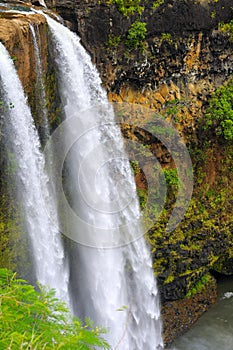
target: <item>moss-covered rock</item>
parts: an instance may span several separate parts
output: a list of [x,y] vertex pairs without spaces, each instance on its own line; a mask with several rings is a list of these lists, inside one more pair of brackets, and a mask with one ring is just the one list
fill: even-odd
[[162,315],[163,325],[163,333],[164,341],[165,345],[169,345],[180,335],[187,331],[197,320],[201,315],[205,312],[216,302],[217,298],[216,282],[212,276],[205,285],[204,283],[203,288],[202,288],[192,295],[176,301],[169,301],[164,304],[161,311]]
[[[143,46],[128,51],[126,44],[128,30],[138,17],[137,12],[131,16],[124,16],[113,3],[96,0],[74,1],[59,0],[46,2],[49,6],[57,10],[72,28],[78,32],[83,43],[90,53],[100,72],[103,82],[109,93],[109,101],[144,107],[143,112],[132,113],[131,107],[122,113],[122,132],[125,137],[145,145],[145,152],[137,165],[134,163],[135,176],[142,208],[145,207],[148,194],[148,184],[145,174],[153,170],[154,162],[147,158],[147,152],[154,155],[167,175],[168,196],[159,220],[152,224],[147,236],[152,248],[154,270],[157,276],[163,308],[165,342],[169,343],[176,336],[185,330],[216,300],[216,290],[213,280],[208,281],[205,288],[198,290],[209,271],[215,270],[221,273],[233,274],[233,258],[232,205],[233,201],[232,178],[232,143],[227,143],[211,129],[206,127],[205,118],[212,93],[229,80],[233,72],[232,44],[227,33],[218,30],[218,22],[231,20],[231,0],[207,1],[166,0],[160,7],[152,8],[152,1],[141,1],[145,8],[139,20],[147,24],[146,41]],[[11,14],[6,18],[0,17],[0,40],[4,42],[12,55],[32,107],[36,116],[35,99],[35,59],[29,25],[33,21],[38,24],[43,45],[43,66],[46,78],[47,103],[52,129],[60,120],[60,103],[56,87],[57,83],[54,70],[50,63],[51,53],[47,45],[47,27],[43,16],[33,15],[28,16]],[[194,187],[193,196],[183,221],[172,233],[167,233],[165,227],[175,203],[177,192],[177,185],[173,177],[175,168],[171,152],[155,137],[141,128],[141,122],[154,122],[152,117],[155,112],[160,114],[175,126],[188,148],[192,159],[194,170]],[[0,262],[14,269],[17,263],[18,253],[12,247],[20,242],[17,218],[17,208],[11,195],[5,203],[7,172],[4,158],[1,162],[1,192],[0,215],[2,219],[0,230],[2,234],[0,246],[2,256]],[[155,189],[153,193],[154,206],[152,210],[156,211],[158,194]],[[150,111],[154,113],[145,113],[145,106]],[[14,223],[8,218],[14,216]],[[38,127],[40,123],[37,117],[36,122]]]

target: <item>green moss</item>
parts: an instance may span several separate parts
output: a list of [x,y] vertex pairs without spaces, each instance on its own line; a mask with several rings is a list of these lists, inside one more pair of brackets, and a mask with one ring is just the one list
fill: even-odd
[[132,16],[133,15],[137,13],[138,14],[142,14],[144,10],[144,7],[140,5],[141,1],[142,0],[107,0],[107,3],[110,4],[116,4],[118,11],[126,17]]
[[157,8],[164,4],[165,0],[155,0],[152,5],[153,10],[154,9],[158,9]]
[[[112,4],[116,5],[117,9],[123,16],[128,17],[132,16],[136,14],[138,15],[142,15],[145,9],[143,5],[147,6],[148,1],[136,0],[99,0],[99,3],[103,2],[109,5],[113,5]],[[165,0],[154,0],[151,7],[150,3],[149,6],[154,10],[155,10],[165,3]]]
[[[171,211],[170,207],[171,201],[166,203],[167,209],[164,209],[160,219],[153,226],[149,233],[149,241],[152,246],[152,250],[155,255],[154,263],[154,267],[159,274],[163,274],[168,272],[176,278],[190,276],[191,279],[188,283],[188,289],[192,288],[193,284],[193,280],[191,276],[196,276],[204,273],[203,269],[216,269],[217,264],[220,265],[219,259],[219,255],[208,253],[208,263],[203,256],[203,260],[202,270],[198,269],[193,269],[194,264],[202,257],[202,252],[209,243],[212,245],[218,245],[219,240],[222,237],[226,251],[225,255],[233,254],[233,240],[231,232],[232,222],[232,206],[229,200],[233,198],[232,179],[232,175],[229,175],[229,164],[232,164],[232,146],[228,145],[227,147],[222,148],[221,155],[223,165],[219,166],[214,180],[210,186],[208,175],[207,177],[209,163],[216,162],[215,152],[209,152],[208,148],[198,152],[194,151],[195,156],[194,158],[195,186],[193,195],[184,218],[178,227],[171,233],[167,233],[165,228],[170,216]],[[177,264],[183,261],[187,266],[186,270],[181,273],[177,273],[176,268]],[[163,252],[164,256],[162,260],[157,254],[158,250]],[[183,258],[181,250],[187,251]],[[201,175],[201,182],[196,181]]]
[[201,279],[187,292],[186,297],[188,298],[195,295],[195,294],[200,293],[204,290],[209,283],[213,280],[213,277],[208,273],[201,277]]
[[111,33],[108,37],[108,40],[106,44],[107,50],[116,49],[119,45],[121,41],[121,35],[117,36],[116,36],[112,34]]
[[130,163],[131,168],[135,176],[140,173],[140,171],[139,162],[135,160],[131,160]]
[[224,33],[228,34],[229,36],[230,41],[233,42],[233,19],[228,23],[220,23],[219,26],[219,30],[223,32]]
[[60,124],[62,120],[61,105],[59,96],[58,91],[57,83],[56,74],[54,67],[50,64],[46,77],[46,85],[45,83],[46,89],[46,94],[47,98],[46,103],[46,107],[48,111],[50,124],[52,128],[56,127]]
[[156,275],[160,275],[160,274],[164,273],[164,272],[166,269],[167,263],[167,259],[163,258],[158,258],[154,261],[153,266],[153,268],[155,272]]
[[169,275],[164,282],[166,284],[173,282],[175,278],[173,275]]
[[148,195],[147,190],[141,189],[142,188],[137,188],[137,193],[139,200],[141,210],[143,210],[145,208],[147,201]]
[[177,189],[179,186],[179,181],[178,174],[176,169],[165,169],[163,170],[167,185],[175,189]]
[[172,41],[171,34],[169,33],[162,33],[161,35],[161,39],[162,41],[166,41],[170,43],[172,43]]
[[200,245],[193,243],[189,242],[191,244],[187,245],[186,245],[182,243],[181,242],[180,247],[181,249],[189,251],[198,250],[200,249]]

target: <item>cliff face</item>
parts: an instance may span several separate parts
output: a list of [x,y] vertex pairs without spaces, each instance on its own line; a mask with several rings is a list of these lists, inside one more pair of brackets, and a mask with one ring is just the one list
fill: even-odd
[[[30,278],[31,265],[30,250],[30,244],[28,238],[25,234],[24,225],[21,219],[20,210],[20,205],[16,197],[14,172],[15,172],[15,160],[13,152],[9,146],[7,137],[4,132],[4,123],[1,114],[0,137],[0,146],[1,150],[0,167],[0,266],[7,267],[20,272],[25,278]],[[17,13],[1,12],[0,21],[0,41],[3,42],[14,62],[29,102],[34,114],[37,127],[40,127],[41,122],[38,117],[37,110],[39,108],[38,101],[36,97],[36,60],[32,34],[30,25],[34,27],[36,34],[39,36],[41,44],[41,60],[44,72],[47,73],[47,62],[48,58],[47,45],[47,25],[44,16],[38,14],[28,15]],[[0,90],[0,114],[3,108],[7,108],[2,103]],[[25,5],[22,10],[29,10]],[[12,101],[12,108],[14,108],[14,101]]]
[[[184,318],[190,325],[215,299],[214,284],[208,274],[212,270],[229,274],[233,273],[232,257],[233,253],[232,220],[232,173],[230,169],[232,158],[232,144],[218,137],[215,130],[207,125],[206,118],[207,109],[211,96],[216,89],[227,82],[232,76],[233,62],[232,43],[229,39],[229,35],[218,30],[218,23],[231,21],[232,15],[230,0],[209,1],[181,1],[169,0],[157,8],[153,8],[153,1],[140,2],[146,7],[141,15],[124,16],[114,4],[109,4],[105,1],[47,1],[49,6],[58,11],[78,34],[99,70],[104,85],[108,92],[110,101],[119,103],[136,104],[160,113],[175,126],[186,143],[192,159],[194,170],[194,193],[185,217],[177,229],[168,235],[162,230],[163,222],[158,223],[148,232],[154,258],[154,268],[157,275],[164,307],[165,342],[171,341],[173,337],[184,330]],[[122,130],[125,136],[144,144],[168,172],[173,168],[172,157],[156,139],[126,124],[140,125],[146,117],[146,112],[139,117],[137,113],[129,115],[126,108]],[[136,20],[147,23],[147,31],[144,44],[138,49],[129,49],[126,44],[129,27]],[[153,168],[154,164],[146,161],[140,163],[141,171],[135,175],[142,203],[147,197],[147,187],[145,175],[147,166]],[[176,187],[172,183],[169,187],[168,201],[162,221],[167,222],[170,211],[169,207],[175,204]],[[207,289],[211,292],[201,299],[195,298]],[[195,299],[185,308],[185,301],[187,296]],[[190,304],[194,305],[193,312]],[[174,314],[181,315],[174,318]],[[173,324],[170,319],[176,320]]]
[[[15,14],[11,13],[8,14],[4,13],[0,18],[0,40],[4,43],[15,63],[20,78],[27,94],[31,94],[33,89],[33,82],[35,82],[36,66],[35,61],[35,57],[32,34],[30,28],[30,24],[38,27],[39,32],[41,40],[42,56],[46,59],[47,55],[46,22],[44,16],[38,14],[32,15]],[[46,63],[44,59],[44,69]]]
[[[165,1],[158,9],[153,9],[153,1],[141,2],[146,8],[140,16],[136,14],[125,18],[115,4],[109,4],[105,1],[47,1],[47,5],[59,12],[69,23],[72,28],[77,31],[84,45],[90,53],[100,72],[103,82],[109,93],[109,101],[118,102],[135,103],[154,110],[162,114],[176,126],[190,150],[195,170],[196,186],[194,190],[195,196],[202,186],[214,191],[223,189],[225,185],[230,188],[231,176],[227,165],[230,155],[231,143],[225,143],[217,138],[213,130],[206,131],[204,126],[206,110],[212,93],[232,76],[233,62],[232,43],[229,39],[229,35],[218,30],[218,23],[229,21],[232,17],[231,7],[232,3],[228,0],[210,1],[206,0],[198,1]],[[127,31],[136,19],[147,22],[147,33],[143,50],[138,49],[128,50],[126,43]],[[160,162],[169,167],[166,157],[160,157]],[[221,187],[221,183],[227,176],[229,182]],[[225,203],[226,207],[226,213],[230,212],[229,204]],[[152,144],[153,140],[145,139],[145,143]],[[119,36],[120,40],[113,41]],[[204,259],[201,264],[205,266]],[[217,225],[217,230],[222,227]],[[228,196],[231,201],[229,190]]]
[[[233,67],[232,43],[229,41],[229,37],[218,31],[218,23],[230,21],[231,17],[231,1],[227,0],[211,1],[167,1],[157,9],[152,9],[153,1],[141,2],[145,7],[143,14],[126,17],[119,12],[116,5],[107,5],[107,1],[76,1],[76,2],[61,0],[46,3],[51,7],[56,10],[69,22],[72,29],[76,31],[81,38],[83,44],[90,53],[100,73],[104,86],[108,90],[110,101],[119,102],[139,103],[163,113],[165,103],[175,99],[189,101],[182,109],[185,134],[189,133],[194,121],[202,115],[208,99],[213,91],[231,76]],[[125,44],[128,31],[131,25],[138,17],[147,23],[145,50],[129,50]]]
[[[216,299],[216,284],[209,274],[213,270],[227,274],[233,274],[232,199],[232,143],[218,137],[214,129],[206,124],[206,113],[211,94],[220,86],[228,81],[232,74],[233,64],[232,44],[228,35],[218,31],[218,22],[228,22],[232,17],[230,9],[232,5],[231,0],[207,1],[181,1],[169,0],[156,9],[151,8],[153,1],[145,1],[145,10],[140,16],[140,21],[147,23],[147,32],[143,49],[129,50],[126,44],[127,33],[132,23],[138,18],[137,14],[127,17],[123,16],[115,5],[99,0],[72,1],[64,0],[47,1],[47,5],[58,12],[72,29],[77,32],[96,64],[109,95],[109,100],[115,102],[126,102],[126,109],[123,114],[122,132],[125,137],[144,144],[151,153],[167,171],[168,189],[168,197],[161,220],[153,225],[147,237],[151,244],[154,261],[154,268],[158,278],[163,306],[165,342],[169,342],[176,336],[194,322]],[[41,126],[36,114],[35,77],[35,56],[29,23],[38,27],[41,44],[43,68],[46,78],[47,102],[50,113],[51,123],[55,120],[59,109],[53,70],[49,63],[49,54],[47,48],[47,26],[43,16],[37,15],[4,14],[0,19],[0,40],[4,42],[14,60],[34,113],[37,126]],[[153,113],[149,116],[145,112],[148,108],[162,115],[175,126],[186,143],[192,159],[194,170],[194,193],[185,217],[177,229],[168,235],[163,228],[168,219],[175,202],[177,190],[173,169],[172,154],[152,135],[136,127],[144,122],[153,123]],[[136,173],[136,178],[141,205],[147,198],[148,185],[145,174],[148,168],[153,169],[154,163],[145,157]],[[1,243],[4,258],[11,256],[11,248],[4,239]],[[142,113],[128,113],[127,106],[133,104],[145,108]],[[2,209],[13,210],[9,204],[1,203]],[[2,229],[8,237],[13,229],[6,229],[6,224]],[[9,265],[17,265],[17,259],[14,255]],[[0,177],[4,188],[4,176]]]
[[[146,8],[140,16],[136,14],[126,17],[119,12],[116,5],[108,5],[106,0],[79,1],[74,2],[62,0],[59,1],[47,1],[48,6],[55,9],[68,21],[81,38],[83,44],[91,54],[101,74],[105,86],[112,92],[119,92],[121,85],[127,81],[140,87],[150,84],[154,88],[162,80],[171,80],[172,76],[186,75],[197,62],[200,53],[202,66],[199,71],[208,75],[208,68],[215,66],[220,71],[219,63],[223,63],[223,56],[218,63],[219,52],[226,48],[229,43],[223,42],[221,37],[216,31],[219,22],[229,21],[231,17],[231,0],[207,1],[177,1],[173,0],[167,1],[157,9],[153,9],[153,1],[140,1]],[[147,32],[146,36],[147,46],[143,53],[137,52],[128,53],[125,45],[125,41],[129,27],[137,18],[147,23]],[[109,42],[109,38],[115,38],[120,36],[120,43]],[[161,34],[171,33],[169,39]],[[200,50],[195,53],[198,44]],[[205,53],[209,51],[209,58]]]

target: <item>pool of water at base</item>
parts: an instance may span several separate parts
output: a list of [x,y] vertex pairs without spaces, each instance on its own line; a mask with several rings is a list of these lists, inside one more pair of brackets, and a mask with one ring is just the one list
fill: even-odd
[[205,313],[187,333],[177,339],[168,350],[233,350],[233,276],[226,278],[222,278],[218,282],[218,301],[209,311]]

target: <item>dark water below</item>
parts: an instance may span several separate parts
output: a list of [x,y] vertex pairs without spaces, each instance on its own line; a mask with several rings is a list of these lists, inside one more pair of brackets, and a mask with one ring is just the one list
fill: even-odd
[[218,281],[218,300],[217,304],[201,317],[197,323],[193,326],[191,330],[177,340],[169,350],[233,350],[233,277],[232,277]]

